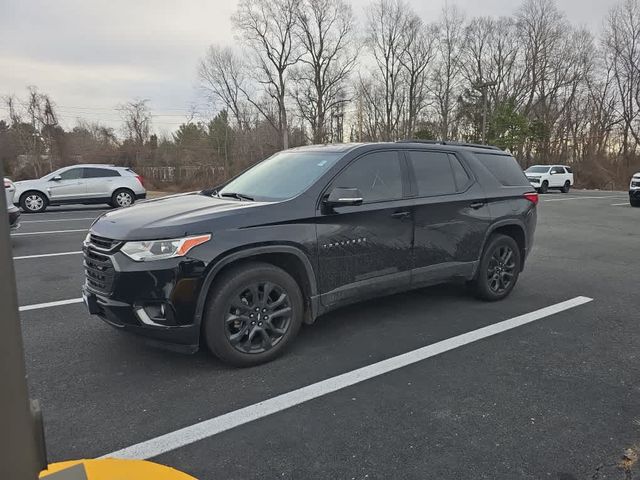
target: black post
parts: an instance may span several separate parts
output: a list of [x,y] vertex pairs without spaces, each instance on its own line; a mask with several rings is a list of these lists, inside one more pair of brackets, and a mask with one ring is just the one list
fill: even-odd
[[[3,188],[0,200],[0,271],[3,277],[0,281],[0,381],[2,386],[0,390],[0,478],[10,480],[37,480],[40,471],[46,467],[43,447],[40,443],[41,427],[35,422],[28,394],[19,314],[18,309],[12,252],[5,192]],[[4,179],[4,167],[0,161],[0,177]]]

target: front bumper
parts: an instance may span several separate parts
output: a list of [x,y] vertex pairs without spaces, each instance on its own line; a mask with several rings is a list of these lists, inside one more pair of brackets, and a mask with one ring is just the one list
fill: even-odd
[[198,350],[200,339],[200,322],[195,317],[195,309],[204,274],[205,266],[202,261],[187,259],[173,259],[150,262],[135,262],[120,252],[108,254],[93,250],[91,246],[84,246],[85,283],[82,290],[84,301],[90,313],[97,316],[113,327],[144,337],[148,343],[184,353],[192,353]]
[[18,208],[14,206],[10,206],[8,209],[8,214],[9,220],[10,230],[13,231],[17,230],[20,226],[20,216],[21,216],[19,208]]
[[541,180],[540,179],[530,178],[528,176],[529,183],[530,181],[531,186],[537,189],[540,188],[541,184]]
[[629,195],[630,199],[639,200],[640,200],[640,188],[636,188],[638,189],[630,189],[629,191]]

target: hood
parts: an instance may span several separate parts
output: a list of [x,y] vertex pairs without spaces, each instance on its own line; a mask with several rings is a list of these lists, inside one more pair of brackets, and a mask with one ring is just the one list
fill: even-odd
[[139,202],[130,207],[114,210],[99,217],[91,227],[91,232],[108,238],[120,240],[139,240],[177,238],[188,235],[203,233],[209,233],[215,228],[212,221],[270,204],[265,202],[241,201],[233,199],[211,197],[200,193],[188,193]]

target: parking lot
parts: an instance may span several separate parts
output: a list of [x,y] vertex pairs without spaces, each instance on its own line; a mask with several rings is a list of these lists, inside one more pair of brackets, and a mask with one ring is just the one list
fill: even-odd
[[234,369],[223,365],[205,351],[191,356],[156,350],[88,315],[79,295],[83,279],[81,244],[93,219],[105,210],[96,208],[53,208],[42,214],[23,215],[22,228],[12,237],[30,394],[42,402],[50,461],[101,456],[116,452],[123,456],[142,454],[203,479],[311,478],[370,479],[407,478],[540,479],[626,478],[615,468],[625,450],[640,444],[640,335],[638,310],[640,210],[629,207],[626,192],[575,191],[568,194],[552,193],[541,196],[535,246],[513,295],[500,303],[483,303],[470,296],[463,285],[439,286],[358,304],[334,312],[305,327],[289,352],[272,363],[249,369]]

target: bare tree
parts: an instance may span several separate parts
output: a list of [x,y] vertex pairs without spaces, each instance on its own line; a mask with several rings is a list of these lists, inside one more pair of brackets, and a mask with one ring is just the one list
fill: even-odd
[[[282,140],[282,148],[286,149],[289,145],[289,135],[286,98],[288,85],[289,69],[298,62],[301,52],[293,33],[297,26],[299,8],[301,0],[241,0],[237,10],[232,19],[246,43],[254,52],[259,68],[259,82],[265,87],[268,94],[277,104],[278,115],[276,127]],[[248,93],[247,98],[264,116],[268,121],[272,122],[271,118],[258,102],[254,99],[254,95]]]
[[300,59],[301,66],[296,72],[294,96],[302,118],[310,124],[312,143],[325,143],[328,139],[328,117],[333,109],[340,108],[345,101],[345,85],[356,59],[356,50],[353,45],[355,41],[353,37],[354,21],[351,6],[342,0],[303,0],[298,11],[299,28],[296,36],[304,47],[303,54]]
[[380,118],[381,122],[380,131],[383,140],[391,140],[398,135],[398,125],[401,118],[404,99],[401,90],[404,83],[402,77],[402,64],[401,59],[404,54],[405,45],[403,35],[409,20],[407,13],[411,10],[402,0],[377,0],[369,6],[367,26],[368,33],[367,42],[369,49],[375,59],[375,68],[372,75],[372,79],[375,83],[380,85],[383,93],[381,106],[373,105],[376,109],[380,108],[381,113]]
[[630,154],[635,152],[639,140],[638,135],[638,118],[640,114],[640,2],[633,0],[623,0],[623,2],[611,9],[605,23],[603,42],[606,53],[606,59],[611,68],[617,89],[623,131],[622,146],[624,159],[628,162]]
[[149,99],[137,99],[120,105],[116,108],[120,113],[124,123],[123,127],[124,133],[128,138],[135,143],[137,147],[142,147],[149,137],[151,122],[151,114],[148,105]]
[[409,12],[405,28],[402,34],[402,53],[399,59],[405,74],[404,80],[407,92],[406,113],[406,120],[404,128],[404,135],[409,138],[414,136],[417,119],[424,109],[427,102],[427,73],[435,54],[435,44],[437,37],[437,28],[433,25],[426,25],[414,12]]
[[464,39],[464,16],[454,7],[445,7],[439,27],[439,35],[437,44],[438,56],[437,64],[431,79],[433,96],[435,101],[436,110],[439,117],[441,139],[449,139],[452,134],[452,126],[457,98],[460,92],[462,63],[461,52]]
[[212,45],[208,49],[206,55],[201,61],[198,70],[198,74],[202,88],[207,92],[213,102],[221,102],[224,108],[231,112],[238,128],[245,129],[248,121],[246,107],[242,98],[242,92],[247,86],[248,82],[246,68],[239,54],[232,48]]

